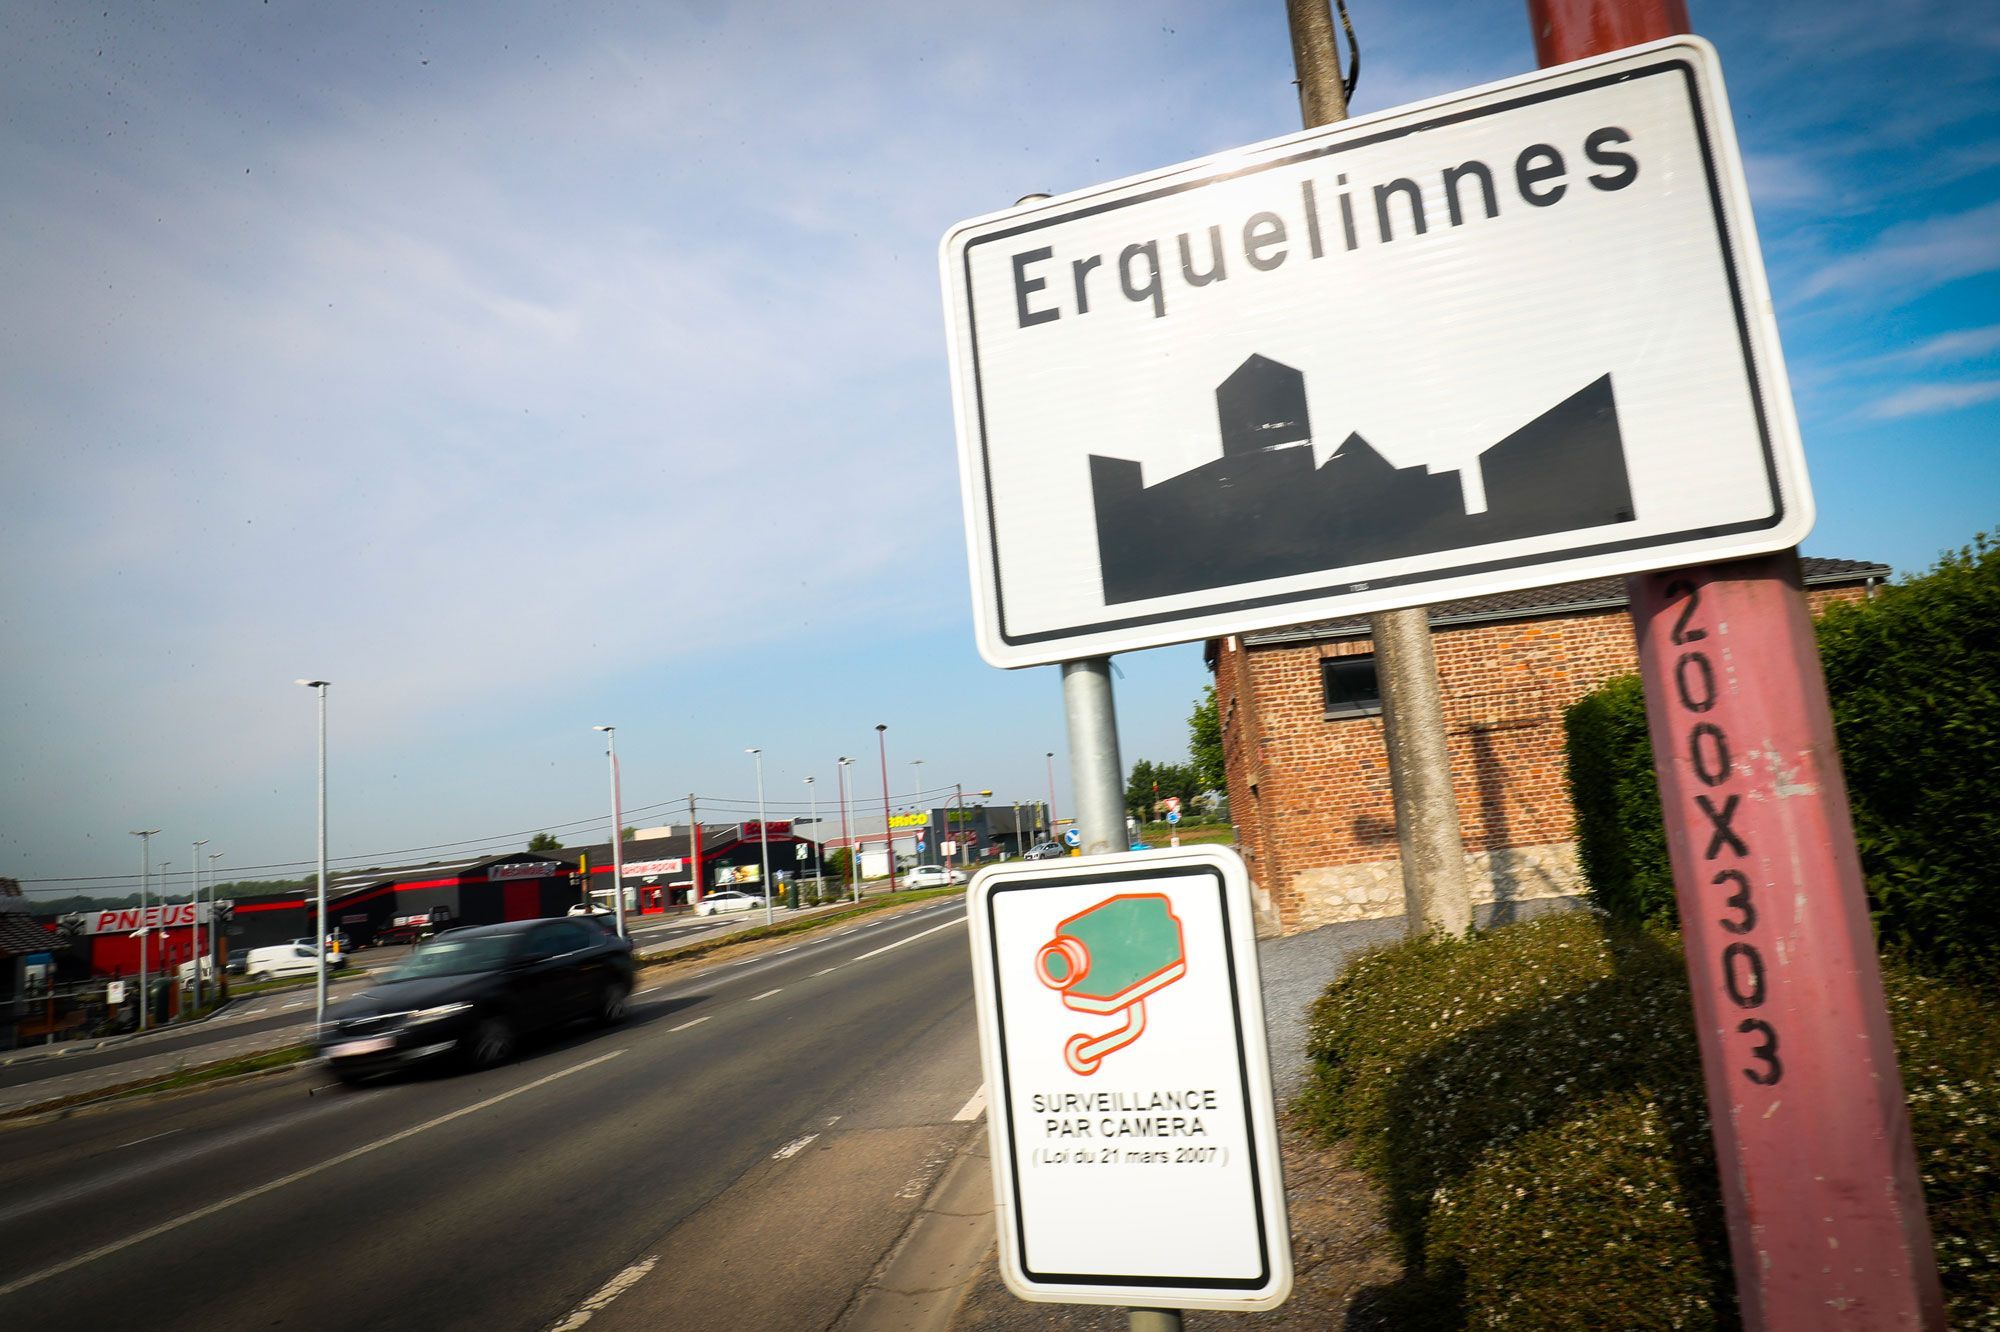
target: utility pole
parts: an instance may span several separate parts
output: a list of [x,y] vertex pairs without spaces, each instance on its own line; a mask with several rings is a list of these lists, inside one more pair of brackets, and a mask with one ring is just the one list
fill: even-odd
[[896,890],[895,857],[885,738],[886,724],[877,724],[875,728],[878,734],[878,752],[880,760],[883,788],[883,802],[885,826],[885,842],[889,878],[888,890],[892,895]]
[[852,757],[839,757],[837,772],[841,806],[841,834],[843,846],[847,854],[846,871],[848,893],[853,901],[858,902],[858,879],[855,848],[850,833],[848,814],[848,770],[855,761]]
[[131,834],[142,839],[142,874],[140,928],[140,968],[139,991],[140,1006],[139,1031],[145,1031],[149,1025],[148,968],[148,945],[150,936],[148,931],[150,867],[150,837],[159,833],[159,829],[133,830]]
[[[1405,930],[1414,936],[1433,930],[1461,936],[1471,928],[1471,912],[1462,834],[1453,786],[1435,657],[1425,608],[1419,607],[1377,613],[1368,617],[1377,664],[1405,899]],[[1286,0],[1304,128],[1343,121],[1349,114],[1328,0]]]
[[698,819],[695,793],[689,793],[688,800],[690,815],[691,871],[690,906],[697,904],[703,896],[701,828]]

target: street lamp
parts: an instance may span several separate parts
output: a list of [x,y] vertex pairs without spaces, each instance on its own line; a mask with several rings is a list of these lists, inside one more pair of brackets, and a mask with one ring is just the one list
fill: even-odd
[[930,834],[929,813],[923,797],[923,786],[921,776],[921,768],[925,760],[921,759],[910,760],[915,771],[913,779],[916,793],[914,799],[915,805],[925,814],[924,831],[926,836]]
[[837,759],[837,781],[840,795],[842,839],[847,855],[846,871],[852,900],[858,903],[858,878],[854,845],[849,833],[848,806],[848,768],[855,762],[853,758],[843,756]]
[[[208,934],[209,952],[215,953],[216,912],[213,904],[215,862],[224,856],[224,852],[208,853],[207,878],[210,898],[211,918]],[[218,975],[217,993],[220,997],[222,976]],[[197,967],[197,984],[199,987],[199,967]]]
[[622,818],[618,766],[615,751],[615,725],[594,725],[592,729],[606,734],[610,771],[611,799],[611,843],[614,878],[615,920],[617,933],[621,937],[626,937],[625,898],[622,869]]
[[[954,849],[953,860],[961,865],[969,861],[969,856],[963,856],[963,836],[953,829],[954,835]],[[955,798],[958,815],[954,822],[964,823],[963,794],[962,783],[955,783]],[[990,797],[994,794],[991,790],[982,790],[974,793],[979,796]]]
[[160,829],[132,830],[131,834],[142,839],[142,875],[140,931],[140,1010],[139,1031],[147,1030],[149,1015],[148,1011],[147,980],[148,975],[146,926],[150,908],[149,897],[150,867],[150,837],[159,833]]
[[1046,833],[1049,839],[1053,840],[1054,836],[1055,808],[1055,780],[1053,774],[1053,751],[1047,751],[1045,757],[1047,762],[1048,784],[1048,803],[1045,810]]
[[[814,850],[813,860],[816,896],[823,891],[821,865],[821,832],[818,826],[816,795],[816,782],[812,775],[803,779],[808,788],[813,832],[810,840]],[[796,907],[799,900],[795,893],[794,902]]]
[[192,841],[192,882],[191,901],[193,908],[193,918],[191,922],[191,950],[193,962],[193,991],[194,1009],[197,1014],[200,1010],[202,993],[201,984],[200,922],[199,917],[202,862],[200,848],[208,843],[209,838]]
[[890,807],[889,785],[886,761],[886,724],[877,724],[875,728],[878,733],[878,751],[880,758],[883,787],[883,798],[889,884],[889,891],[893,894],[896,890],[895,856]]
[[315,1039],[324,1026],[327,990],[326,942],[328,931],[327,915],[326,694],[330,681],[299,679],[294,684],[315,690],[317,697],[318,731],[318,800],[316,934],[319,962],[316,972],[315,999]]
[[772,902],[772,888],[768,848],[768,829],[765,809],[764,786],[760,748],[752,747],[745,750],[755,758],[757,778],[762,889],[766,899],[766,922],[768,927],[774,923],[774,912]]

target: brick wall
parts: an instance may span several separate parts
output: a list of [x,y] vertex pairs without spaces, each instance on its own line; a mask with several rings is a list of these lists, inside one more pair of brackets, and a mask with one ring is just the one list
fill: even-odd
[[[1214,667],[1231,806],[1266,932],[1290,933],[1333,921],[1401,915],[1402,894],[1394,813],[1380,716],[1326,718],[1320,664],[1324,658],[1372,652],[1367,638],[1247,648],[1235,637],[1219,644]],[[1562,711],[1610,678],[1637,671],[1630,617],[1620,608],[1437,629],[1434,636],[1449,748],[1475,901],[1496,903],[1582,892],[1563,754]],[[1831,600],[1861,599],[1866,589],[1858,585],[1808,590],[1815,614]]]

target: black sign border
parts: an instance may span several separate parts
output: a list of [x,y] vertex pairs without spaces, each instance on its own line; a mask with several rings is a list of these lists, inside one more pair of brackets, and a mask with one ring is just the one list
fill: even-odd
[[1735,316],[1772,506],[1769,517],[1730,524],[1698,526],[1672,533],[1576,546],[1569,549],[1433,568],[1418,572],[1364,580],[1369,590],[1442,581],[1464,576],[1771,529],[1785,522],[1790,512],[1778,476],[1770,420],[1744,296],[1737,249],[1731,240],[1710,128],[1711,114],[1702,99],[1699,76],[1690,58],[1675,56],[1562,87],[1541,90],[1499,103],[1426,118],[1404,126],[1313,147],[1244,168],[1180,182],[1150,192],[1086,206],[977,237],[964,245],[962,274],[986,512],[995,618],[1000,641],[1014,647],[1313,600],[1359,591],[1354,582],[1343,581],[1312,588],[1025,633],[1008,630],[983,383],[980,374],[977,321],[973,310],[971,264],[973,248],[1085,217],[1280,167],[1642,78],[1677,73],[1684,76]]
[[[986,896],[984,905],[1001,1087],[997,1105],[989,1104],[989,1112],[1005,1115],[1015,1249],[1027,1281],[1047,1286],[1174,1289],[1192,1292],[1236,1292],[1269,1290],[1273,1279],[1271,1239],[1266,1219],[1267,1199],[1250,1084],[1244,1024],[1226,875],[1218,865],[1199,863],[1105,872],[1080,869],[1071,873],[1056,872],[1010,883],[997,883]],[[1212,880],[1220,908],[1224,956],[1227,960],[1240,1092],[1243,1104],[1260,1268],[1259,1276],[1242,1278],[1190,1278],[1111,1274],[1038,1272],[1029,1267],[1019,1168],[1019,1140],[1015,1131],[995,905],[1001,894],[1081,885],[1110,885],[1175,878],[1206,877]]]

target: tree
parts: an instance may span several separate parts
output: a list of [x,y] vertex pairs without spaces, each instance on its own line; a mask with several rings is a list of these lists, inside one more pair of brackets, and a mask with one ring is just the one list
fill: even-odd
[[532,838],[527,847],[528,852],[550,852],[562,849],[562,843],[547,832],[539,832]]
[[634,840],[637,834],[637,830],[635,826],[626,826],[621,829],[621,841],[629,841]]
[[1203,696],[1189,719],[1191,764],[1195,780],[1202,791],[1225,791],[1227,781],[1220,720],[1215,688],[1212,684],[1205,687]]

